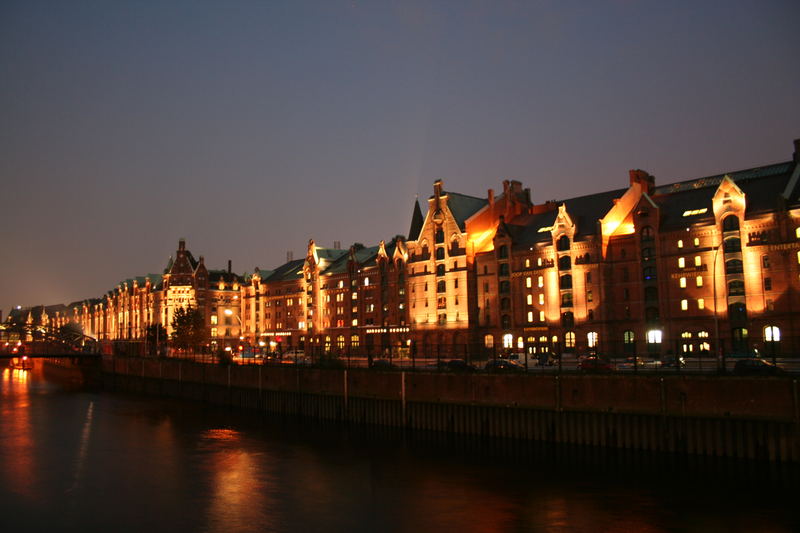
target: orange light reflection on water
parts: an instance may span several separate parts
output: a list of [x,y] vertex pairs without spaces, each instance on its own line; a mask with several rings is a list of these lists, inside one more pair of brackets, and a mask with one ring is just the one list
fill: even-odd
[[2,372],[2,385],[0,385],[0,418],[3,424],[3,437],[0,441],[0,455],[3,459],[0,471],[10,481],[7,485],[13,487],[14,492],[28,498],[34,498],[35,474],[36,470],[30,414],[30,391],[29,386],[30,372],[25,370],[4,368]]

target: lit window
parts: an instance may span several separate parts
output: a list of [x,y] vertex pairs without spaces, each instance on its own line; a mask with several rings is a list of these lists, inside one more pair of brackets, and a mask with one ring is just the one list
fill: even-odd
[[598,335],[597,332],[589,332],[587,335],[587,339],[588,345],[591,349],[597,346]]
[[682,299],[681,302],[681,309],[685,311],[686,310],[688,310],[688,300],[686,299]]
[[662,341],[662,331],[655,329],[647,331],[647,344],[660,344]]
[[526,259],[525,262],[525,267],[528,268],[530,267],[530,259]]
[[531,311],[530,310],[527,314],[527,321],[530,322],[528,323],[533,322],[533,312]]
[[566,348],[574,348],[575,344],[575,333],[573,332],[567,332],[564,337],[564,343]]
[[677,243],[677,247],[679,248],[683,248],[683,240],[678,240]]
[[800,227],[798,227],[795,232],[797,240],[798,239],[800,239]]
[[541,267],[542,265],[542,258],[537,258],[537,266]]
[[692,338],[692,333],[687,331],[683,332],[681,334],[682,339],[683,338]]
[[700,338],[707,338],[709,337],[709,333],[706,331],[701,331],[696,335]]
[[698,306],[699,307],[697,308],[701,310],[705,308],[704,298],[699,298],[697,301]]
[[[210,323],[213,325],[219,324],[218,323],[218,316],[216,315],[211,315],[210,319]],[[211,335],[214,336],[216,335]]]
[[700,242],[699,238],[694,238],[694,245],[695,247],[699,247],[700,246]]
[[338,288],[343,288],[344,282],[343,284],[343,280],[340,280],[338,283]]
[[485,347],[488,348],[492,348],[494,345],[494,339],[492,335],[487,334],[484,338]]
[[544,276],[538,276],[537,282],[537,286],[540,288],[542,288],[544,284],[543,277]]
[[369,284],[369,277],[365,277],[364,280],[364,286],[368,286]]
[[356,318],[352,319],[352,326],[358,326],[358,320],[359,319]]
[[678,267],[681,268],[685,268],[685,258],[681,257],[678,260]]
[[697,276],[696,279],[696,286],[698,287],[702,287],[703,285],[703,280],[702,276]]
[[530,277],[526,277],[526,279],[525,283],[527,288],[531,288],[532,286],[532,278]]
[[528,294],[527,297],[527,305],[533,305],[533,299],[532,294]]
[[523,349],[524,347],[524,342],[523,337],[518,337],[517,340],[517,348],[519,349]]
[[706,213],[709,210],[706,208],[701,208],[699,209],[687,210],[683,212],[683,217],[686,217],[698,215]]
[[503,336],[503,347],[506,348],[513,348],[513,335],[511,334],[506,334],[504,335]]
[[681,277],[679,280],[679,284],[681,288],[685,288],[686,286],[686,279],[685,277]]
[[544,294],[539,294],[538,299],[539,304],[542,305],[544,304]]
[[766,326],[764,329],[764,342],[780,342],[780,329],[776,326]]
[[544,311],[540,311],[539,314],[539,318],[540,322],[544,322],[545,320],[545,315]]
[[695,256],[694,264],[698,267],[701,266],[702,262],[701,261],[701,257],[699,256]]

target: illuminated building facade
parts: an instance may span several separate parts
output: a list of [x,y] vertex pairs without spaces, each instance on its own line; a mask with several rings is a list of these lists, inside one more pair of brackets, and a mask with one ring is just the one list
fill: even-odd
[[142,339],[149,324],[162,323],[169,333],[176,308],[192,306],[204,312],[210,346],[245,344],[274,349],[309,349],[324,353],[403,354],[409,353],[455,355],[501,350],[509,351],[655,355],[736,353],[758,349],[763,354],[800,353],[800,141],[796,141],[792,161],[664,185],[643,170],[632,170],[625,188],[534,205],[529,191],[516,181],[504,181],[502,193],[476,197],[445,190],[442,180],[435,181],[425,214],[415,201],[408,239],[398,236],[372,246],[355,244],[346,250],[320,247],[311,239],[304,258],[242,276],[228,270],[209,270],[186,249],[184,240],[162,274],[127,279],[100,299],[13,311],[9,318],[57,326],[77,321],[87,334],[103,339]]

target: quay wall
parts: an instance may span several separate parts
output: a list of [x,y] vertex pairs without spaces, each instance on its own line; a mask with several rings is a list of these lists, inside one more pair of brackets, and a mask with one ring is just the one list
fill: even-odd
[[220,366],[178,360],[116,357],[102,358],[103,383],[108,388],[208,402],[289,415],[297,415],[348,422],[383,425],[484,436],[656,451],[790,462],[800,461],[800,411],[797,379],[787,378],[680,375],[502,375],[323,369],[286,366]]

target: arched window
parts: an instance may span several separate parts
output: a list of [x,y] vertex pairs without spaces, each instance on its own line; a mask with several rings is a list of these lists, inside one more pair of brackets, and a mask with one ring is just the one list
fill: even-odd
[[728,274],[743,273],[743,264],[741,260],[737,259],[732,259],[725,262],[725,270],[727,275]]
[[436,260],[441,260],[445,259],[445,249],[442,247],[436,249],[435,256]]
[[781,336],[780,329],[776,326],[765,326],[763,332],[764,330],[764,342],[779,342]]
[[509,281],[505,280],[499,283],[499,292],[502,294],[506,294],[510,292],[510,285]]
[[728,295],[730,296],[745,295],[745,286],[743,281],[739,280],[735,280],[728,283]]
[[499,275],[502,276],[508,276],[509,274],[509,265],[506,263],[501,263],[499,267]]
[[492,348],[494,345],[494,339],[492,335],[488,334],[484,336],[484,344],[486,348]]
[[662,330],[655,329],[647,331],[647,344],[661,344],[662,340],[662,334],[663,336]]
[[723,219],[723,231],[727,232],[730,231],[738,231],[740,227],[739,220],[736,215],[729,215]]
[[654,238],[654,231],[652,227],[648,226],[644,226],[641,231],[641,234],[640,232],[642,242],[652,241]]
[[652,281],[656,279],[656,268],[654,267],[646,267],[642,269],[643,275],[643,280],[646,281]]
[[645,301],[650,302],[658,302],[658,291],[656,287],[649,286],[645,288],[644,294],[645,296]]
[[570,248],[570,240],[568,236],[564,235],[562,235],[557,241],[556,245],[558,251],[568,251]]
[[352,335],[351,338],[351,348],[358,348],[360,344],[360,340],[359,335]]
[[437,282],[437,293],[442,293],[446,292],[446,282],[443,280]]
[[740,252],[741,250],[741,241],[739,237],[729,237],[724,240],[723,248],[725,253]]
[[565,333],[564,338],[564,344],[565,348],[574,348],[575,346],[575,333],[571,331]]
[[561,270],[569,270],[571,267],[571,260],[570,256],[566,255],[567,256],[563,256],[558,259],[558,269]]
[[445,274],[445,266],[442,264],[436,266],[436,276],[444,276]]
[[564,290],[565,289],[571,289],[572,287],[572,276],[568,274],[566,275],[562,275],[560,278],[560,289]]
[[503,245],[498,248],[498,258],[503,259],[508,257],[508,247],[505,245]]
[[625,330],[623,334],[623,340],[624,344],[633,344],[635,341],[635,336],[633,331],[631,330]]
[[594,348],[597,346],[598,338],[598,333],[596,332],[589,332],[587,335],[587,339],[588,347],[590,348]]
[[573,300],[572,293],[570,292],[566,292],[561,295],[561,307],[572,307],[573,305]]
[[440,228],[435,231],[435,243],[438,244],[442,244],[444,241],[444,234],[443,230]]

